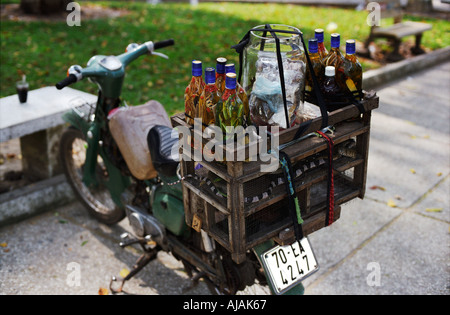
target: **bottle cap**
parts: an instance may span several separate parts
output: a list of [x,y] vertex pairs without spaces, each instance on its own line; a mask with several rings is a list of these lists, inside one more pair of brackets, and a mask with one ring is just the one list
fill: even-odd
[[312,38],[314,39],[309,39],[309,53],[317,53],[318,51],[318,42],[317,38]]
[[226,64],[225,67],[226,73],[236,73],[235,66],[233,63],[229,63],[231,64]]
[[234,73],[228,73],[226,74],[226,78],[225,85],[226,89],[236,89],[236,74]]
[[193,60],[192,63],[192,76],[197,76],[195,77],[202,76],[202,62],[199,60]]
[[334,34],[331,34],[331,47],[334,48],[339,48],[340,46],[340,34],[336,33],[332,33]]
[[205,69],[205,80],[206,84],[214,84],[215,82],[215,69],[213,67],[209,67]]
[[227,61],[227,59],[223,57],[220,57],[216,59],[217,65],[217,73],[224,74],[225,72],[225,65]]
[[315,30],[315,38],[319,41],[317,42],[322,43],[324,39],[324,30],[319,28]]
[[330,77],[335,76],[335,67],[333,66],[326,66],[325,71],[325,75]]
[[351,39],[346,41],[346,53],[349,54],[355,54],[355,49],[356,51],[355,44],[355,40]]

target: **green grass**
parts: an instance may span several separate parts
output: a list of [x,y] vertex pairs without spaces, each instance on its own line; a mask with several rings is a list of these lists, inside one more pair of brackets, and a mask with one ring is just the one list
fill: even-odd
[[[269,22],[291,25],[300,28],[303,32],[306,40],[312,36],[314,29],[320,27],[326,29],[330,22],[336,23],[337,27],[334,31],[341,33],[342,39],[354,38],[362,41],[368,36],[369,28],[366,23],[366,13],[352,10],[307,7],[290,5],[272,4],[202,3],[196,8],[187,4],[165,3],[154,6],[143,3],[110,2],[102,4],[114,7],[127,9],[132,12],[124,17],[114,19],[82,20],[81,27],[70,27],[64,22],[33,22],[1,21],[1,74],[0,97],[15,93],[14,85],[25,72],[32,89],[54,84],[65,77],[67,69],[72,63],[85,66],[90,57],[96,54],[115,55],[122,53],[129,42],[141,43],[150,40],[156,41],[171,38],[175,39],[176,45],[162,50],[169,56],[170,60],[149,56],[142,57],[129,66],[122,95],[124,100],[133,105],[139,104],[151,99],[156,99],[163,103],[170,114],[183,109],[183,96],[184,90],[190,79],[190,64],[192,59],[201,59],[206,66],[215,66],[215,58],[219,56],[227,57],[231,62],[238,64],[238,55],[229,47],[239,42],[249,28]],[[433,24],[433,30],[425,34],[422,44],[431,49],[436,49],[450,45],[448,33],[450,22],[426,19]],[[84,79],[73,87],[92,93],[96,93],[96,86]],[[374,65],[364,64],[365,70]],[[86,2],[80,2],[82,9]]]

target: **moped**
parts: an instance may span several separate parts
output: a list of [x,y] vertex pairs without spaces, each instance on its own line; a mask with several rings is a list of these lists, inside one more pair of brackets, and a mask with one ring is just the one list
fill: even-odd
[[[134,235],[125,237],[120,244],[121,248],[137,243],[143,248],[143,253],[130,273],[121,282],[119,289],[113,288],[117,282],[111,281],[111,289],[113,293],[122,291],[124,283],[131,278],[151,261],[155,259],[159,251],[169,252],[182,263],[194,286],[202,278],[213,294],[234,294],[254,284],[271,288],[271,284],[266,277],[266,271],[260,259],[261,249],[255,249],[247,252],[247,259],[242,263],[238,264],[233,261],[229,252],[203,231],[198,232],[186,224],[183,203],[182,179],[179,174],[179,161],[171,149],[179,140],[170,124],[166,112],[159,102],[153,101],[137,106],[127,106],[121,98],[121,91],[127,65],[139,57],[146,54],[167,57],[155,50],[174,45],[173,39],[158,42],[149,41],[142,44],[129,44],[125,53],[115,56],[96,55],[89,60],[86,67],[75,65],[69,68],[67,77],[55,86],[60,89],[86,78],[98,85],[98,99],[96,105],[89,111],[73,110],[65,114],[63,119],[71,125],[62,135],[60,142],[60,156],[64,172],[77,197],[90,213],[101,222],[110,225],[119,222],[126,216],[130,223]],[[123,124],[135,133],[131,138],[147,145],[143,148],[127,143],[129,149],[118,148],[118,139],[123,135],[120,130],[114,134],[113,117],[123,112],[129,113]],[[141,153],[150,160],[131,170],[130,160]],[[303,294],[303,286],[299,281],[290,283],[288,293]],[[283,263],[286,258],[279,251],[272,254]],[[264,249],[274,247],[273,242]]]

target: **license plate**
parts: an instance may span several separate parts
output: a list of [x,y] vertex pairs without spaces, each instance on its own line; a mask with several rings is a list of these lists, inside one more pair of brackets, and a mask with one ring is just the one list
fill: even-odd
[[305,236],[301,241],[297,241],[290,245],[281,246],[277,246],[267,251],[260,256],[263,263],[269,279],[276,294],[282,294],[319,269],[317,262],[309,242]]

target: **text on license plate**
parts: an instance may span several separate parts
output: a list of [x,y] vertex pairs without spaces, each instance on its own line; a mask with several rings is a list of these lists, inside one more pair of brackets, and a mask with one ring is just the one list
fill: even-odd
[[283,293],[308,276],[318,270],[318,265],[311,247],[307,238],[305,236],[301,241],[297,241],[290,245],[281,246],[277,246],[267,251],[260,256],[262,260],[273,288],[276,294],[281,294]]

